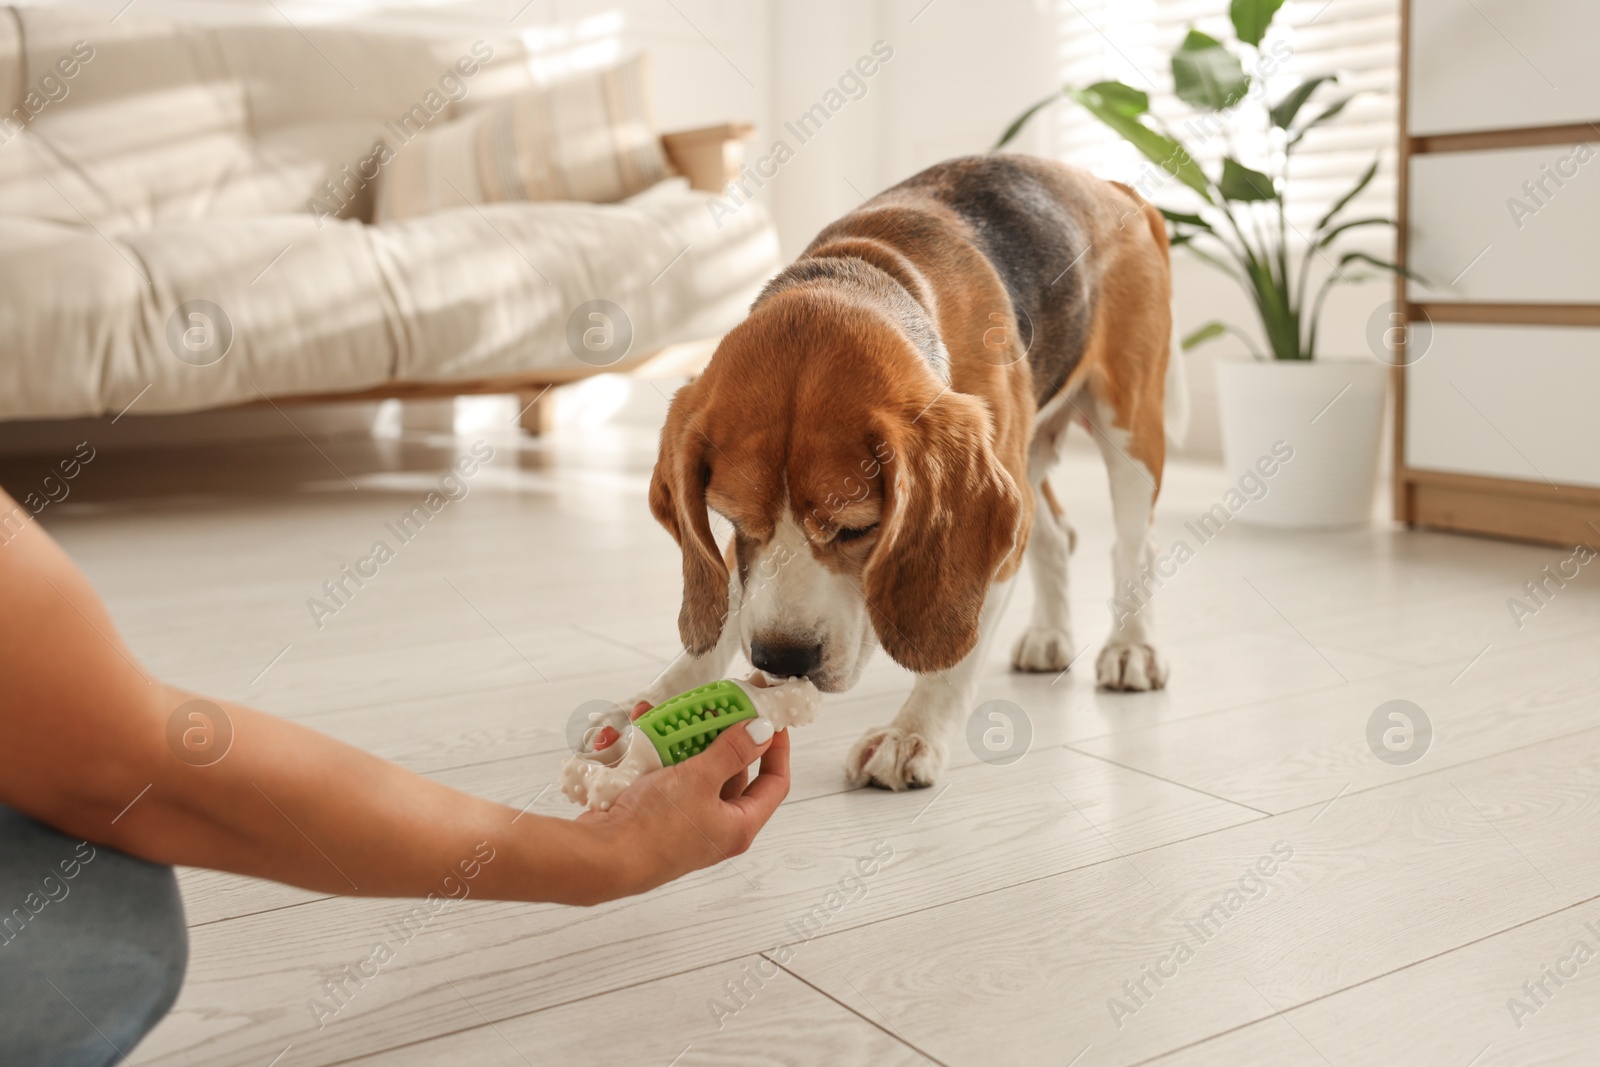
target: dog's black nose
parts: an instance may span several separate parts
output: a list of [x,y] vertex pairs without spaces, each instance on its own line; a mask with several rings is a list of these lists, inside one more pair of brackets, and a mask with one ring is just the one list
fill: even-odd
[[806,677],[821,664],[822,644],[804,645],[782,641],[764,641],[759,639],[751,642],[751,658],[753,666],[770,674],[781,676]]

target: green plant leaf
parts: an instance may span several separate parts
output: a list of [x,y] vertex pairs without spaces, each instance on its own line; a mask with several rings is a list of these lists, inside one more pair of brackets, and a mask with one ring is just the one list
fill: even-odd
[[1149,111],[1149,99],[1146,93],[1118,81],[1113,80],[1094,83],[1086,88],[1098,94],[1104,106],[1108,109],[1129,118],[1136,118]]
[[1199,234],[1187,234],[1187,240],[1183,243],[1187,250],[1188,254],[1192,255],[1232,278],[1241,286],[1245,284],[1243,277],[1236,267],[1194,243]]
[[1214,202],[1210,190],[1210,184],[1203,171],[1184,147],[1174,140],[1147,127],[1136,117],[1131,117],[1118,108],[1126,106],[1126,100],[1121,98],[1109,104],[1092,85],[1083,89],[1065,89],[1067,95],[1082,105],[1101,121],[1123,137],[1146,157],[1198,193],[1209,203]]
[[1057,100],[1061,94],[1053,93],[1032,105],[1015,118],[990,150],[997,151],[1014,139],[1034,115]]
[[1232,22],[1239,40],[1252,46],[1258,46],[1274,16],[1282,4],[1284,0],[1232,0],[1230,14]]
[[[1314,256],[1321,255],[1320,250],[1333,244],[1341,233],[1361,227],[1376,225],[1398,225],[1394,220],[1383,217],[1366,217],[1342,223],[1324,231],[1320,230],[1308,243],[1300,264],[1298,288],[1298,302],[1304,307],[1306,287],[1310,276],[1310,270]],[[1315,321],[1311,321],[1313,341],[1315,333]],[[1338,281],[1338,272],[1329,276]],[[1317,305],[1320,310],[1321,302],[1320,298]]]
[[1202,227],[1208,231],[1212,229],[1205,219],[1197,215],[1172,211],[1165,208],[1157,208],[1169,222],[1180,223]]
[[1253,357],[1257,359],[1264,358],[1249,335],[1237,327],[1218,321],[1212,321],[1202,326],[1180,340],[1180,350],[1185,352],[1219,337],[1226,333],[1231,333],[1241,340]]
[[1303,359],[1299,336],[1299,315],[1290,307],[1287,293],[1267,269],[1261,268],[1252,273],[1253,295],[1273,357],[1277,359]]
[[1314,242],[1314,248],[1326,247],[1332,244],[1336,237],[1345,231],[1365,226],[1376,225],[1386,225],[1393,226],[1398,224],[1394,220],[1384,217],[1368,217],[1342,223],[1329,230]]
[[1183,351],[1187,351],[1201,344],[1221,336],[1227,332],[1228,327],[1219,321],[1212,321],[1183,337],[1180,342],[1180,347]]
[[[1208,221],[1196,214],[1176,212],[1163,208],[1157,208],[1169,223],[1170,243],[1175,246],[1187,243],[1201,233],[1217,236],[1216,231]],[[1192,230],[1179,227],[1196,227]]]
[[1289,146],[1293,147],[1302,139],[1309,130],[1337,116],[1358,93],[1352,93],[1336,101],[1294,132],[1289,141]]
[[1191,29],[1171,60],[1175,94],[1193,106],[1218,111],[1233,107],[1247,94],[1250,82],[1239,59],[1214,38]]
[[[1106,110],[1130,119],[1136,119],[1148,111],[1149,99],[1146,93],[1118,81],[1104,81],[1088,86],[1088,90],[1095,92]],[[1015,139],[1030,120],[1039,112],[1054,102],[1062,95],[1072,96],[1071,87],[1064,87],[1062,94],[1052,94],[1032,105],[1015,118],[990,150],[997,151]]]
[[1361,262],[1390,273],[1397,274],[1425,285],[1430,284],[1427,278],[1401,265],[1380,259],[1363,252],[1355,251],[1344,254],[1339,260],[1337,269],[1327,275],[1319,288],[1309,322],[1310,328],[1307,346],[1308,358],[1315,355],[1319,322],[1326,298],[1335,285],[1341,283],[1354,284],[1370,280],[1376,276],[1365,272],[1345,275],[1343,268],[1352,263]]
[[1316,89],[1325,82],[1337,82],[1337,75],[1321,75],[1304,80],[1271,108],[1270,114],[1273,124],[1279,128],[1288,130],[1299,111]]
[[1229,156],[1223,160],[1222,178],[1217,187],[1226,200],[1247,202],[1276,200],[1277,194],[1271,178],[1265,174],[1242,165]]
[[1318,222],[1314,228],[1314,233],[1321,233],[1339,212],[1366,188],[1376,174],[1379,164],[1379,158],[1375,158],[1373,162],[1363,174],[1354,187],[1336,202]]
[[1408,268],[1392,262],[1382,260],[1360,251],[1353,251],[1342,256],[1338,262],[1341,269],[1348,264],[1354,262],[1362,262],[1389,272],[1400,275],[1408,279],[1424,284],[1429,284],[1426,278]]

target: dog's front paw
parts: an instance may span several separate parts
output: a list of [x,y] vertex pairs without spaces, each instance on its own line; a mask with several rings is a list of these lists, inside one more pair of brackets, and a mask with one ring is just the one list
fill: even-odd
[[846,766],[847,777],[852,786],[866,783],[896,791],[932,785],[947,761],[947,750],[943,744],[923,735],[888,726],[870,729],[855,744],[847,757]]
[[1097,682],[1100,687],[1113,690],[1142,691],[1164,688],[1170,672],[1166,661],[1154,647],[1144,644],[1110,643],[1102,649],[1097,662]]
[[1074,643],[1071,634],[1066,629],[1030,626],[1019,638],[1013,651],[1012,664],[1014,670],[1025,672],[1059,672],[1066,669],[1074,660]]

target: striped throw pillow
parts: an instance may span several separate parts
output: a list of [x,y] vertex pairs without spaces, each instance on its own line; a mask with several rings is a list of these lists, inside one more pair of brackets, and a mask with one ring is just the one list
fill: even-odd
[[568,200],[605,203],[622,200],[665,179],[669,172],[651,112],[647,86],[647,56],[639,55],[611,68],[589,72],[517,94],[438,127],[422,131],[406,143],[390,145],[392,156],[381,169],[374,215],[379,223],[474,204],[514,201]]

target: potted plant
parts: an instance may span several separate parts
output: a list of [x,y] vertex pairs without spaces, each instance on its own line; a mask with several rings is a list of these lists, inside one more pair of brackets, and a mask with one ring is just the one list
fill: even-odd
[[[1208,174],[1175,134],[1150,111],[1148,94],[1118,81],[1065,87],[1019,114],[994,147],[1002,148],[1041,110],[1064,96],[1080,105],[1200,198],[1195,213],[1161,209],[1169,224],[1170,242],[1238,281],[1256,309],[1263,345],[1236,325],[1212,320],[1181,339],[1184,351],[1229,332],[1240,338],[1256,359],[1220,362],[1217,367],[1225,463],[1235,472],[1251,466],[1280,439],[1294,449],[1294,458],[1274,481],[1268,495],[1240,513],[1240,520],[1282,526],[1361,524],[1370,518],[1388,370],[1378,359],[1317,361],[1318,326],[1326,297],[1334,285],[1374,278],[1373,270],[1409,274],[1401,266],[1353,249],[1333,259],[1335,245],[1357,228],[1395,225],[1388,217],[1344,218],[1344,212],[1378,172],[1376,158],[1347,193],[1327,207],[1309,234],[1301,234],[1287,221],[1287,168],[1294,151],[1308,131],[1337,117],[1355,94],[1339,96],[1305,119],[1301,112],[1320,88],[1337,83],[1336,75],[1310,76],[1271,105],[1235,50],[1192,28],[1170,59],[1175,95],[1199,114],[1188,128],[1230,136],[1218,174]],[[1256,71],[1272,69],[1260,43],[1283,0],[1231,0],[1230,15],[1239,45],[1256,55]],[[1231,132],[1252,122],[1268,147],[1257,168],[1235,158]],[[1318,260],[1332,267],[1308,302],[1308,283]]]

